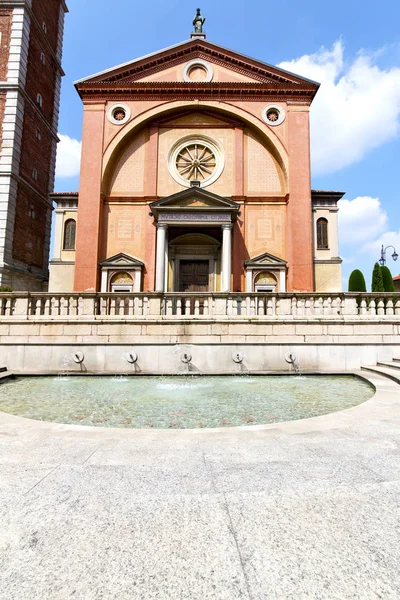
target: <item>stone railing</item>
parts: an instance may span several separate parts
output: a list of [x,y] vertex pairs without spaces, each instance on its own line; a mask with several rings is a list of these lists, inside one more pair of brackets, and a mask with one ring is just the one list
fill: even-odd
[[0,320],[38,320],[89,319],[93,320],[112,319],[173,319],[222,319],[226,320],[249,319],[308,319],[315,320],[351,318],[362,319],[400,318],[400,294],[352,293],[283,293],[279,294],[263,293],[200,293],[196,294],[174,293],[159,294],[155,293],[122,294],[84,293],[54,294],[48,293],[0,293]]

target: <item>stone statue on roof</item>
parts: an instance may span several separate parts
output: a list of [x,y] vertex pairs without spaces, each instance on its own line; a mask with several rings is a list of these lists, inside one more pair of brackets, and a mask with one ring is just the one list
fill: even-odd
[[196,14],[193,21],[194,31],[196,33],[203,33],[203,26],[205,22],[205,18],[201,16],[201,9],[197,8]]

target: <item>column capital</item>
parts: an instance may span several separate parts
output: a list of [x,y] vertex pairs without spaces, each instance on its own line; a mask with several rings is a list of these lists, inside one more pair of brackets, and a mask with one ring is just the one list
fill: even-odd
[[158,229],[162,229],[167,230],[168,228],[168,224],[166,223],[156,223],[157,230]]
[[222,230],[231,230],[233,226],[233,224],[231,223],[227,224],[222,224],[221,226]]

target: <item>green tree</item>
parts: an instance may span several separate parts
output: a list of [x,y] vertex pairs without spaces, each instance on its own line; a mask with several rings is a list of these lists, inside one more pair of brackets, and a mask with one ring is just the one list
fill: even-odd
[[3,292],[11,292],[13,291],[12,287],[8,286],[0,286],[0,293]]
[[371,291],[381,293],[379,292],[384,292],[384,289],[382,272],[381,268],[378,262],[376,262],[373,269],[372,276],[372,282]]
[[366,292],[366,286],[365,279],[363,273],[357,269],[352,271],[349,278],[348,287],[348,292]]
[[390,269],[385,265],[381,267],[383,282],[384,291],[387,292],[394,292],[394,284],[392,275]]

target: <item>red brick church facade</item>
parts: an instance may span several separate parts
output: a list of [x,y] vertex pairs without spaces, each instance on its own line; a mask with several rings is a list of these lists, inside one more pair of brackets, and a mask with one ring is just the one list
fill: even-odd
[[309,110],[319,84],[207,41],[204,34],[193,34],[190,40],[77,82],[76,87],[84,106],[80,195],[54,195],[57,205],[56,259],[52,262],[51,290],[60,292],[65,282],[76,291],[314,291],[338,291],[342,288],[337,243],[337,203],[341,193],[311,191]]

